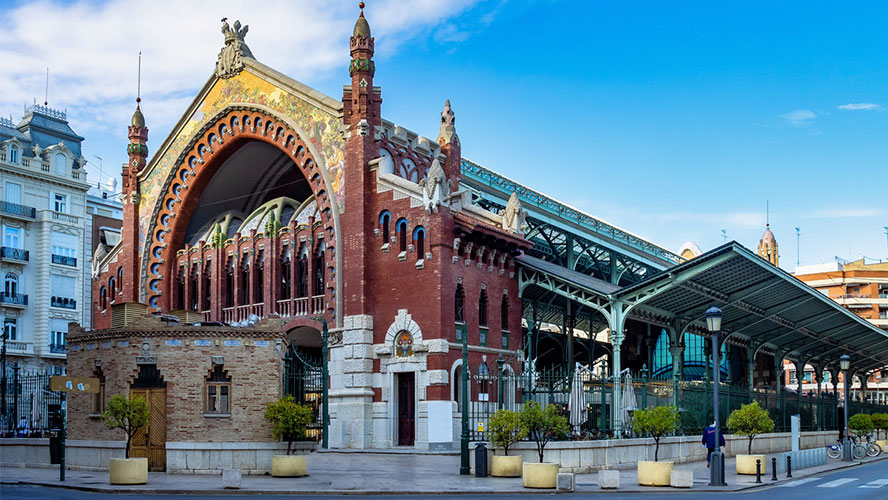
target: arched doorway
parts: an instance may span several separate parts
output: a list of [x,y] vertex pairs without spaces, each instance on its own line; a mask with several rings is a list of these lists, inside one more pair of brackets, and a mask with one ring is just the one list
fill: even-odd
[[320,331],[310,326],[298,326],[288,331],[287,336],[288,347],[284,360],[285,364],[284,377],[284,395],[293,396],[295,402],[307,406],[312,410],[314,416],[313,423],[307,428],[305,438],[321,442],[323,438],[323,434],[326,430],[323,423],[323,406],[327,398],[327,389],[325,363],[322,350],[323,344],[322,336]]

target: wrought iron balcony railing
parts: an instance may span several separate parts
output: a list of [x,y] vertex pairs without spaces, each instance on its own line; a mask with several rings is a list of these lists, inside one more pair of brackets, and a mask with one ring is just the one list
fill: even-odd
[[0,256],[5,259],[9,259],[23,261],[29,261],[29,251],[22,249],[10,247],[0,247]]
[[0,211],[4,212],[4,213],[16,216],[34,219],[36,216],[36,208],[0,200]]
[[0,292],[0,303],[25,306],[28,305],[28,295],[18,293]]
[[57,264],[75,267],[77,266],[77,259],[74,257],[64,256],[62,255],[52,254],[51,259],[52,257],[52,263]]
[[49,345],[50,353],[57,354],[65,354],[67,351],[67,345],[65,344],[51,344]]
[[51,306],[56,307],[70,309],[76,309],[76,299],[53,296],[51,298]]

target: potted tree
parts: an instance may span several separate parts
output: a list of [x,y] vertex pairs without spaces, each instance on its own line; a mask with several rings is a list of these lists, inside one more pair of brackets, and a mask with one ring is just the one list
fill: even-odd
[[544,463],[544,448],[552,438],[561,438],[567,435],[569,431],[568,419],[558,413],[554,405],[549,405],[544,409],[536,402],[530,401],[524,406],[519,414],[519,421],[536,445],[539,458],[539,463],[524,462],[522,470],[523,487],[534,488],[555,488],[560,463]]
[[658,460],[659,442],[662,437],[675,431],[679,422],[679,411],[674,405],[652,407],[648,409],[635,411],[633,418],[633,429],[639,432],[648,434],[655,440],[655,450],[654,461],[639,461],[637,471],[639,485],[656,486],[669,486],[671,482],[671,475],[674,465],[674,461],[665,461],[661,462]]
[[110,429],[122,429],[126,435],[125,459],[111,458],[109,466],[111,484],[147,484],[148,472],[148,458],[130,458],[130,446],[133,437],[138,430],[149,423],[149,412],[146,400],[138,396],[130,398],[118,394],[113,396],[108,402],[106,409],[101,415],[102,422]]
[[274,402],[268,403],[264,416],[272,425],[272,434],[275,440],[287,442],[287,455],[272,455],[272,477],[295,477],[308,475],[305,455],[291,455],[293,442],[304,438],[307,426],[313,421],[313,415],[311,409],[303,405],[297,404],[292,396],[287,396]]
[[508,456],[509,447],[519,441],[526,436],[527,432],[517,412],[501,409],[495,412],[488,422],[491,442],[494,446],[503,448],[504,456],[494,455],[491,460],[491,475],[497,477],[517,477],[521,476],[522,456]]
[[748,437],[747,454],[737,454],[736,459],[736,474],[756,475],[756,461],[761,460],[761,474],[766,473],[766,456],[762,454],[752,455],[752,443],[755,436],[760,434],[772,432],[775,424],[766,411],[759,406],[758,402],[754,401],[731,412],[727,421],[727,426],[731,433]]
[[[871,419],[873,426],[876,430],[884,431],[888,431],[888,414],[884,413],[876,413],[871,415]],[[888,445],[888,440],[878,440],[876,441],[884,450]]]

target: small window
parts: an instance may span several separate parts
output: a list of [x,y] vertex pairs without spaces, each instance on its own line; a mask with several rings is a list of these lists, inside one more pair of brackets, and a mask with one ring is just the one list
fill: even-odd
[[205,413],[211,415],[230,415],[230,401],[231,379],[223,369],[223,365],[216,365],[213,370],[206,379],[206,409]]
[[18,292],[19,282],[19,278],[17,274],[13,273],[7,273],[4,280],[5,294],[9,297],[14,299]]
[[50,332],[51,338],[50,351],[56,353],[61,353],[65,352],[66,340],[68,325],[68,320],[64,319],[52,318],[50,321]]
[[11,248],[21,249],[21,228],[5,226],[4,229],[4,235],[3,246]]
[[408,224],[406,219],[400,219],[397,223],[397,228],[399,243],[399,252],[406,252],[407,248],[407,238]]
[[7,339],[13,341],[18,340],[17,333],[17,318],[4,318],[3,328],[4,333]]
[[117,293],[116,281],[113,277],[109,279],[109,283],[108,287],[110,291],[110,299],[112,303],[114,303],[116,299]]
[[509,305],[508,296],[504,295],[502,300],[501,309],[501,329],[505,332],[509,331]]
[[383,239],[383,244],[388,244],[390,241],[390,222],[391,216],[388,211],[383,211],[380,216],[380,222],[379,220],[381,235]]
[[55,154],[55,173],[63,175],[66,173],[67,165],[67,159],[64,154],[60,153]]
[[101,310],[105,310],[107,307],[107,290],[105,286],[102,286],[100,290],[100,306]]
[[10,150],[10,162],[16,164],[14,163],[18,163],[18,159],[19,153],[18,149],[16,146],[12,146]]
[[5,193],[7,202],[15,204],[21,204],[21,185],[16,183],[6,182],[6,188]]
[[94,371],[94,377],[99,380],[99,392],[94,393],[92,413],[94,415],[99,415],[103,413],[105,409],[105,375],[100,367]]
[[54,193],[53,210],[56,212],[63,213],[67,213],[67,196],[63,194]]
[[425,251],[424,242],[425,232],[423,226],[418,226],[414,231],[413,236],[414,242],[414,246],[418,260],[424,259]]
[[482,290],[479,300],[479,326],[484,327],[488,327],[488,299],[487,295],[486,290]]
[[119,267],[117,272],[118,290],[122,292],[123,282],[123,271],[122,267]]

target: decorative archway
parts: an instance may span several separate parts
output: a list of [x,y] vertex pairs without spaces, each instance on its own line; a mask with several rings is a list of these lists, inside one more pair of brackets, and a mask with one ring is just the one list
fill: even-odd
[[[177,167],[171,170],[153,209],[148,227],[142,261],[142,285],[145,301],[151,308],[168,311],[172,308],[171,299],[175,280],[163,278],[174,276],[175,254],[183,245],[190,220],[176,215],[189,212],[197,206],[203,193],[213,176],[231,155],[247,142],[258,141],[272,145],[287,155],[309,183],[316,202],[323,231],[335,248],[341,248],[341,237],[339,229],[339,213],[323,163],[323,157],[310,142],[302,138],[307,137],[292,120],[266,107],[257,105],[233,105],[225,108],[196,132],[176,162]],[[341,268],[341,252],[327,252],[324,265],[331,268],[326,289],[330,289],[331,280],[336,309],[341,311],[341,273],[335,271]],[[341,323],[341,314],[336,314],[336,321]]]

